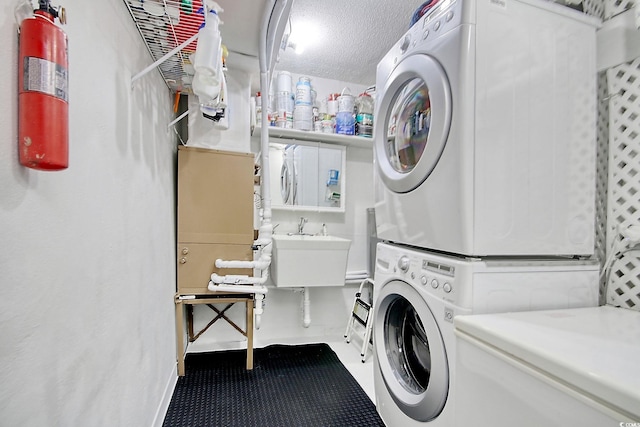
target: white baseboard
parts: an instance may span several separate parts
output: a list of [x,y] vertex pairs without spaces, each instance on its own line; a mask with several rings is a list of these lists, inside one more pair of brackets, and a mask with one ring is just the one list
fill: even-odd
[[174,364],[173,368],[170,373],[163,395],[152,424],[152,427],[162,427],[171,399],[177,383],[178,378],[177,371],[177,364]]

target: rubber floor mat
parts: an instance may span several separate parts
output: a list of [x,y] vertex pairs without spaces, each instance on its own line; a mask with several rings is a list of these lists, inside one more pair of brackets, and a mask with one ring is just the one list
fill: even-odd
[[215,427],[219,426],[256,427],[313,427],[384,426],[371,400],[327,344],[292,345],[274,345],[254,350],[254,370],[245,370],[246,351],[240,350],[188,354],[185,361],[186,376],[179,378],[164,421],[163,427]]

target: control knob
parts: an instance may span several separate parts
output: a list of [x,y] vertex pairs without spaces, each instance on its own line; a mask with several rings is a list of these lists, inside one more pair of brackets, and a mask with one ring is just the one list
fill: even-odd
[[408,257],[406,256],[402,256],[398,261],[398,267],[401,271],[406,273],[408,270],[410,265],[410,261]]
[[400,46],[400,49],[402,53],[405,53],[408,48],[410,44],[411,38],[409,34],[407,34],[404,38]]

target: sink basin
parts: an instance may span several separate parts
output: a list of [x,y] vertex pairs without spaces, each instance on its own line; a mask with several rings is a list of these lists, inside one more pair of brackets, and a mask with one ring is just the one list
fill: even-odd
[[281,287],[337,286],[344,286],[348,253],[351,241],[347,239],[331,236],[287,235],[273,235],[273,255],[271,267],[271,276],[276,286]]

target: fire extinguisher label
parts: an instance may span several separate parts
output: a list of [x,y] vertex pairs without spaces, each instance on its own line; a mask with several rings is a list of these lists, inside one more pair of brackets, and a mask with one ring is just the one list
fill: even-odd
[[25,57],[23,66],[24,78],[24,91],[36,91],[51,95],[68,102],[68,70],[56,63],[41,58],[31,57]]

